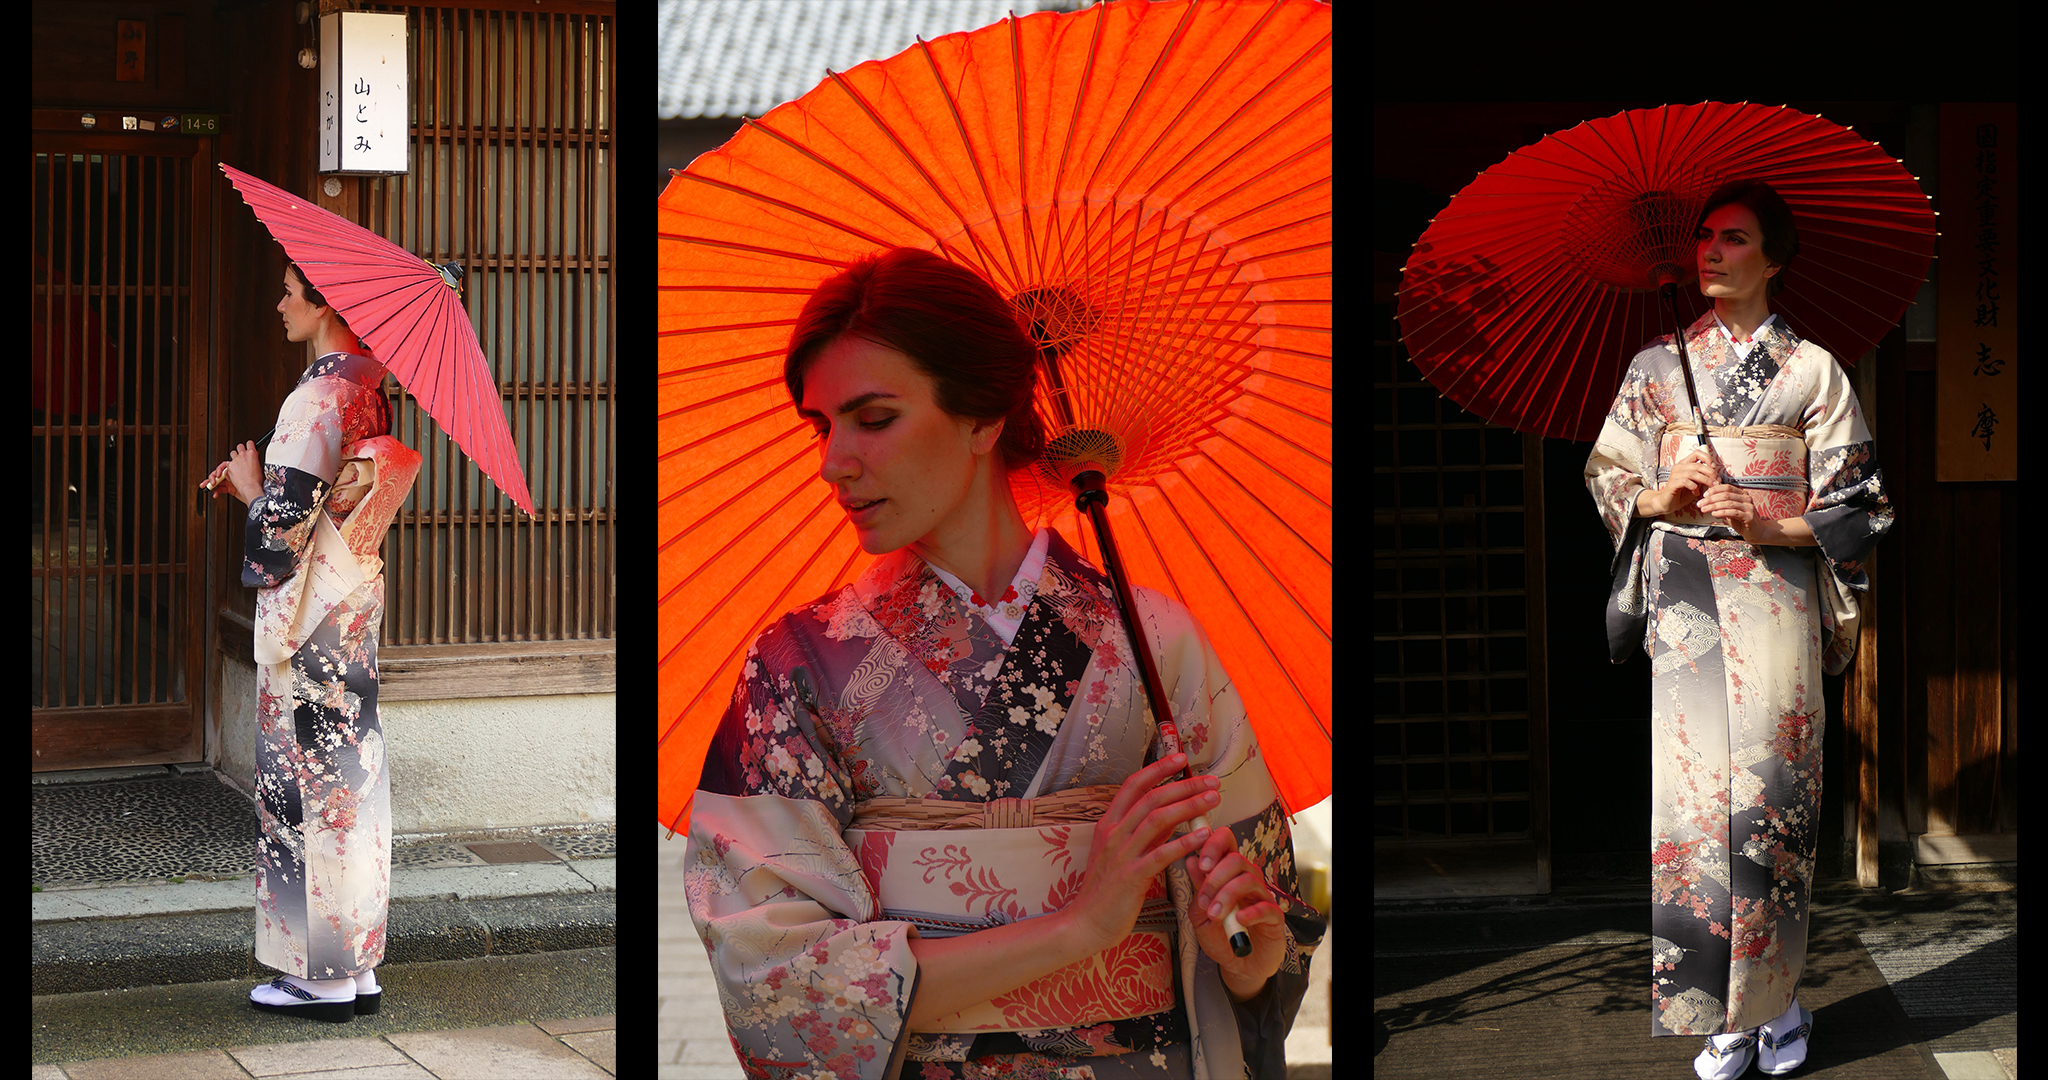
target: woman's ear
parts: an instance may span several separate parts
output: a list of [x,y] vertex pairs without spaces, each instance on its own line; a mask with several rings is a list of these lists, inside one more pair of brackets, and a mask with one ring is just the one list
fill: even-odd
[[970,445],[973,452],[978,455],[991,452],[999,440],[1007,418],[976,426],[974,430]]

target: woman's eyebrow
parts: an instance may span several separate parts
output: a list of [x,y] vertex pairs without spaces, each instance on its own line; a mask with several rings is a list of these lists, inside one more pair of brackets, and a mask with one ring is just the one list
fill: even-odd
[[[842,415],[879,399],[900,399],[898,394],[877,391],[871,391],[843,401],[835,411],[835,415]],[[822,414],[799,406],[796,411],[799,416],[810,418],[822,418]]]
[[[1740,234],[1746,236],[1746,230],[1738,228],[1729,228],[1721,230],[1722,235]],[[1703,225],[1699,227],[1698,231],[1709,231]]]

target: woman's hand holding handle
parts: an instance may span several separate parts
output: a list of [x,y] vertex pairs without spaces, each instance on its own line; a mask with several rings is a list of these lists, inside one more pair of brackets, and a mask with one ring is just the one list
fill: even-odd
[[1645,490],[1638,500],[1637,507],[1640,516],[1655,517],[1687,511],[1693,507],[1704,492],[1719,481],[1718,466],[1704,448],[1697,448],[1674,464],[1668,481],[1662,488]]
[[1150,883],[1174,861],[1198,851],[1210,832],[1197,829],[1177,838],[1172,832],[1177,826],[1216,808],[1218,780],[1205,776],[1158,786],[1186,765],[1185,755],[1173,754],[1152,763],[1129,776],[1097,824],[1085,877],[1078,896],[1062,910],[1076,931],[1090,936],[1100,951],[1131,934]]
[[214,469],[200,487],[218,497],[222,485],[244,503],[251,503],[262,496],[262,460],[255,440],[238,445],[231,453],[230,457]]

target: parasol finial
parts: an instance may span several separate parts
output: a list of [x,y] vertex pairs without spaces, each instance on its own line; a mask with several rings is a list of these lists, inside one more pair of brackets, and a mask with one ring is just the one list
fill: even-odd
[[461,279],[464,275],[464,268],[457,262],[452,260],[444,264],[438,264],[422,259],[425,264],[436,271],[445,283],[460,296],[462,294]]

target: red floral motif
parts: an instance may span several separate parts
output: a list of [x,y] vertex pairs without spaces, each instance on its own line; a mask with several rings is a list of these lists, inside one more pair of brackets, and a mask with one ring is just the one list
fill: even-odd
[[922,850],[912,864],[926,869],[922,880],[927,884],[932,883],[935,871],[950,882],[954,868],[964,872],[972,865],[972,858],[964,846],[948,844],[943,849],[928,847]]
[[1076,872],[1064,875],[1050,886],[1043,901],[1043,910],[1048,912],[1060,910],[1077,896],[1085,879],[1083,874]]
[[1756,560],[1748,555],[1732,555],[1719,562],[1715,569],[1718,575],[1739,579],[1746,579],[1756,567]]
[[879,897],[881,889],[881,879],[886,868],[893,843],[898,833],[894,830],[864,830],[860,843],[854,852],[862,872],[867,881],[871,897]]
[[978,901],[982,902],[984,915],[992,910],[1000,899],[1004,911],[1015,913],[1019,910],[1015,902],[1016,890],[1002,885],[993,867],[979,867],[968,870],[963,876],[963,880],[952,884],[949,889],[953,894],[964,898],[966,906],[970,908]]
[[1002,1013],[1006,1024],[1015,1027],[1070,1027],[1090,1018],[1138,1016],[1171,1008],[1174,1003],[1171,962],[1162,936],[1154,933],[1135,933],[1110,948],[991,1000]]
[[1052,826],[1039,829],[1039,834],[1049,845],[1043,856],[1059,866],[1073,866],[1077,853],[1072,846],[1072,828],[1068,826]]

